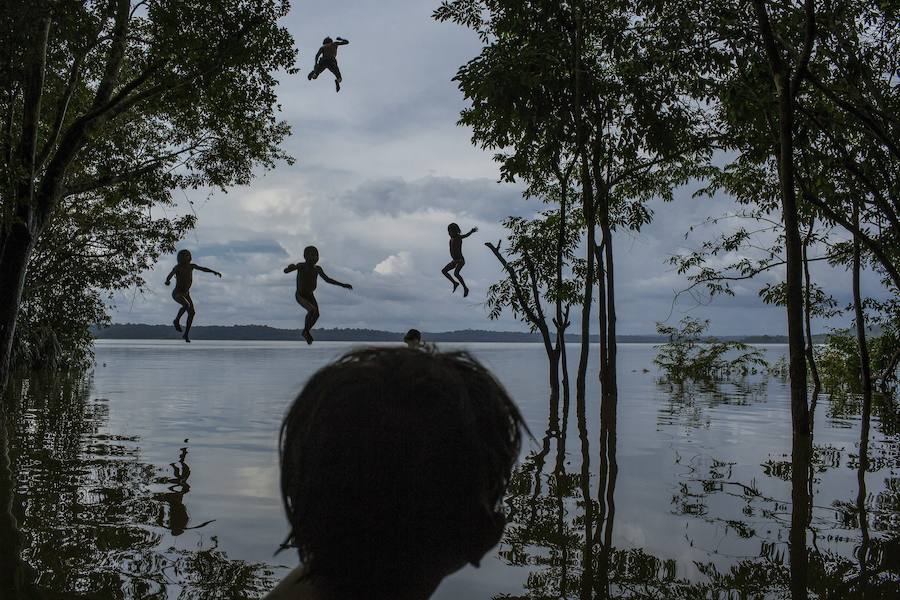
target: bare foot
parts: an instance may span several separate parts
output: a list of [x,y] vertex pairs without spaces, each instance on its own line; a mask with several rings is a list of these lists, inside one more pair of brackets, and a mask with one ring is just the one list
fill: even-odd
[[336,92],[340,92],[341,86],[340,87],[340,82],[339,80],[335,80],[335,82]]
[[309,331],[304,329],[302,332],[302,337],[306,340],[307,344],[311,345],[312,344],[314,340]]
[[455,292],[459,286],[459,283],[455,282],[453,282],[453,286],[452,293],[456,293]]
[[469,293],[469,289],[465,286],[463,287],[464,291],[463,296],[466,297],[467,297]]
[[177,319],[173,321],[173,324],[177,332],[182,332],[182,328],[180,323]]
[[189,338],[187,333],[185,333],[182,337],[186,343],[191,343],[191,341]]

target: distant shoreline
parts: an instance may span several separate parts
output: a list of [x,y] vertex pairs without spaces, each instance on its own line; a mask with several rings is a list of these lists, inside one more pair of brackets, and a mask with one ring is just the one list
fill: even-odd
[[[230,326],[194,326],[191,333],[199,340],[232,341],[302,341],[299,329],[281,329],[263,325],[234,325]],[[442,332],[423,332],[423,340],[431,342],[484,342],[507,343],[542,343],[539,334],[525,332],[477,330],[461,330]],[[180,339],[180,334],[170,325],[126,324],[114,324],[109,326],[92,328],[91,332],[95,339],[107,340]],[[401,342],[405,332],[396,332],[366,329],[343,328],[339,329],[317,329],[315,338],[320,341],[385,342]],[[745,335],[741,336],[715,336],[722,340],[759,344],[787,344],[787,336]],[[658,335],[618,335],[617,340],[622,343],[664,343],[667,339]],[[580,342],[580,335],[573,334],[566,337],[567,342]],[[814,336],[814,342],[824,342],[824,336]],[[591,342],[599,342],[599,336],[591,336]]]

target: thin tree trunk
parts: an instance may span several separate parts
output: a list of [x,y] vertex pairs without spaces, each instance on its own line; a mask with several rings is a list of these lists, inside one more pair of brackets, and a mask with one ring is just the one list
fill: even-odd
[[802,249],[802,255],[804,270],[804,279],[805,287],[804,294],[805,298],[804,303],[805,309],[804,314],[805,320],[806,342],[806,358],[808,362],[811,376],[813,380],[813,403],[815,402],[821,389],[821,384],[814,353],[813,332],[812,334],[811,319],[812,308],[811,299],[811,289],[812,283],[810,275],[808,256],[808,249],[814,228],[814,222],[811,220],[808,233],[804,241]]
[[[778,100],[778,160],[783,222],[785,231],[788,335],[791,408],[793,432],[804,435],[809,434],[809,410],[807,401],[805,344],[803,302],[803,275],[802,244],[800,236],[795,183],[794,152],[794,95],[805,67],[802,63],[798,68],[797,77],[792,78],[777,45],[764,0],[753,0]],[[810,27],[807,36],[814,36],[814,27]]]
[[[860,361],[860,369],[862,392],[862,405],[859,464],[857,473],[858,485],[857,506],[861,538],[861,542],[858,549],[858,559],[860,567],[859,581],[861,589],[865,589],[868,576],[867,567],[869,542],[868,521],[865,504],[866,496],[865,476],[868,465],[868,447],[873,387],[872,383],[871,368],[865,329],[866,325],[860,283],[861,261],[861,242],[858,235],[854,235],[853,246],[853,293],[856,330]],[[859,223],[859,208],[858,201],[853,201],[853,223],[858,227]]]
[[563,410],[564,414],[562,428],[566,426],[569,403],[569,383],[565,342],[565,331],[569,324],[568,319],[569,310],[567,306],[564,313],[562,296],[563,286],[563,255],[566,238],[567,212],[568,206],[568,177],[557,167],[557,173],[560,186],[560,223],[558,233],[556,272],[556,328],[557,332],[556,359],[562,371]]
[[586,378],[590,348],[590,319],[594,281],[594,247],[596,242],[595,219],[592,187],[586,147],[586,136],[584,118],[581,64],[582,22],[582,8],[579,2],[576,26],[576,41],[574,45],[575,59],[575,97],[576,125],[581,169],[582,201],[586,227],[586,270],[581,325],[581,345],[576,385],[576,394],[580,409],[586,398]]
[[[866,325],[860,286],[861,256],[861,250],[859,237],[854,235],[853,246],[853,284],[852,282],[856,331],[860,362],[860,369],[863,403],[863,414],[867,416],[870,412],[871,408],[873,386],[872,385],[871,367],[865,329]],[[858,223],[859,218],[858,211],[858,202],[854,201],[853,208],[854,223]],[[864,427],[868,429],[868,423],[864,422]]]
[[598,308],[599,364],[598,377],[601,388],[601,403],[608,393],[608,356],[609,352],[607,330],[608,332],[607,307],[606,271],[603,251],[607,242],[606,237],[601,237],[600,245],[594,245],[594,250],[597,269],[597,300]]
[[608,398],[617,399],[617,323],[615,300],[614,260],[613,251],[613,242],[612,233],[607,212],[604,220],[601,224],[605,243],[606,269],[607,329],[607,369],[605,394]]

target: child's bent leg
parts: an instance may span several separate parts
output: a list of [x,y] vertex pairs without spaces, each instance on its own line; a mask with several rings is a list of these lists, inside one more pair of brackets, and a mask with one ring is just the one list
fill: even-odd
[[296,299],[301,306],[307,310],[307,314],[305,320],[303,335],[308,344],[311,344],[313,340],[311,334],[311,330],[320,316],[320,314],[317,302],[314,297],[310,295],[308,296],[297,294]]
[[453,284],[453,293],[458,288],[459,284],[450,274],[450,272],[456,265],[456,261],[452,261],[445,266],[442,270],[442,274]]
[[341,73],[336,61],[332,61],[326,66],[334,75],[336,79],[335,80],[336,91],[339,92],[342,79]]
[[173,292],[172,296],[175,301],[180,305],[180,308],[175,319],[174,318],[173,324],[177,332],[182,332],[182,328],[180,322],[182,317],[188,310],[188,304],[181,293],[177,294]]
[[189,338],[189,334],[195,314],[195,309],[190,295],[186,293],[183,297],[186,301],[186,304],[183,310],[186,310],[188,316],[183,337],[186,342],[190,342]]

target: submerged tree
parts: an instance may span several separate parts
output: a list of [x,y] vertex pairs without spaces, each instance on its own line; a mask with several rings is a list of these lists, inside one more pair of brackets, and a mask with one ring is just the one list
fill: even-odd
[[289,129],[276,119],[275,71],[292,72],[295,55],[291,35],[277,23],[289,10],[286,0],[214,0],[194,1],[148,0],[111,0],[61,3],[48,0],[11,0],[0,9],[0,113],[4,120],[1,157],[4,177],[0,190],[0,387],[8,379],[15,328],[29,266],[38,244],[56,219],[66,220],[71,203],[97,196],[115,208],[128,196],[154,202],[166,199],[175,188],[223,187],[249,181],[256,166],[270,166],[285,155],[277,148]]
[[661,324],[657,324],[657,332],[669,339],[666,343],[656,347],[657,355],[653,362],[665,372],[665,376],[669,381],[680,383],[688,380],[701,381],[714,381],[723,380],[736,376],[745,376],[760,369],[765,369],[769,366],[761,351],[741,342],[723,341],[704,335],[710,322],[684,317],[678,327]]

